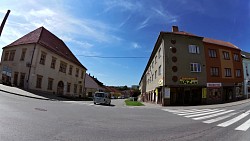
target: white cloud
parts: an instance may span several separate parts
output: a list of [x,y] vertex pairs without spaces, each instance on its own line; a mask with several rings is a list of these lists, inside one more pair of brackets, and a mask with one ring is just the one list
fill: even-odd
[[94,45],[86,41],[84,41],[76,40],[70,37],[66,36],[61,36],[61,39],[66,42],[70,42],[74,44],[78,45],[82,48],[92,48]]
[[141,48],[141,46],[139,44],[134,42],[133,44],[132,42],[132,47],[135,49]]
[[129,2],[131,1],[125,0],[107,0],[109,1],[105,1],[105,5],[108,7],[105,9],[105,12],[107,12],[113,9],[117,8],[122,11],[135,11],[139,10],[143,7],[141,3],[137,1]]
[[147,17],[145,20],[140,23],[136,29],[137,30],[139,30],[146,27],[147,25],[148,27],[148,23],[151,18],[152,17]]

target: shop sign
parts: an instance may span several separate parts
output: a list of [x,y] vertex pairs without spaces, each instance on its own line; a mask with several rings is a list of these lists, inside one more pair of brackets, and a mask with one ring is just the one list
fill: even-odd
[[198,84],[198,82],[197,78],[186,78],[182,77],[181,79],[180,77],[180,84],[192,84],[193,85]]
[[212,88],[218,88],[222,86],[222,84],[220,83],[207,83],[207,87]]
[[170,88],[165,88],[165,93],[164,98],[170,98]]
[[203,99],[207,98],[207,89],[206,88],[202,88],[202,97]]
[[159,86],[163,86],[163,79],[160,79],[158,82]]
[[3,66],[3,69],[2,74],[4,74],[11,77],[12,69],[7,66]]

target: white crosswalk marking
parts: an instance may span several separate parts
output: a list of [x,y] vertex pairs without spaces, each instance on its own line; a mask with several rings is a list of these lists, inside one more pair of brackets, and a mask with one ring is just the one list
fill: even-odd
[[244,123],[235,129],[235,130],[246,131],[250,126],[250,119],[248,120]]
[[217,110],[215,111],[204,113],[199,114],[184,116],[190,118],[192,117],[195,117],[207,115],[220,112],[224,111],[226,110]]
[[[250,127],[250,119],[245,120],[243,119],[250,115],[250,110],[240,110],[237,112],[234,111],[236,110],[217,109],[177,109],[173,110],[169,109],[161,109],[163,110],[171,113],[189,118],[192,118],[192,120],[206,120],[201,122],[208,124],[209,124],[221,121],[223,122],[217,124],[218,127],[227,127],[237,122],[242,120],[245,121],[244,123],[240,125],[236,128],[233,130],[243,131],[247,131]],[[232,117],[232,118],[227,120],[228,121],[224,121],[222,120],[225,120],[226,119]],[[242,111],[247,111],[243,113],[242,112]],[[237,115],[235,117],[232,116]]]
[[235,110],[229,110],[227,111],[218,113],[206,116],[201,117],[193,118],[195,120],[199,120],[211,118],[217,116],[221,115],[232,112],[233,111]]
[[225,119],[230,117],[238,113],[230,113],[230,114],[220,117],[214,118],[216,119],[212,119],[205,121],[202,122],[204,123],[212,123]]
[[222,127],[226,127],[242,119],[248,115],[250,114],[248,113],[242,113],[242,114],[230,120],[217,125],[218,126]]
[[189,112],[177,114],[178,115],[186,115],[197,114],[207,112],[214,111],[218,109],[205,109],[207,110],[202,110],[193,112]]

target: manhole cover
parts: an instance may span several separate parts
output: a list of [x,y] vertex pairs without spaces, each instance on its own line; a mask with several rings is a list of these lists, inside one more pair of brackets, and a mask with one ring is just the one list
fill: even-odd
[[35,108],[35,110],[42,111],[48,111],[45,109],[39,108]]

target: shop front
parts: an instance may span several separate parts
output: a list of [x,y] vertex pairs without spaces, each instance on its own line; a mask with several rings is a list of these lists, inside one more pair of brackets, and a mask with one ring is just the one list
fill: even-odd
[[3,66],[2,75],[2,83],[7,85],[11,85],[12,82],[11,81],[12,69],[11,68],[7,66]]
[[174,87],[174,86],[170,88],[170,105],[180,106],[181,105],[198,105],[202,104],[202,88],[204,88],[200,86],[196,86],[190,87],[184,86]]
[[207,92],[206,103],[209,104],[213,104],[222,103],[223,101],[222,96],[223,98],[222,94],[223,90],[222,85],[221,83],[207,83]]

